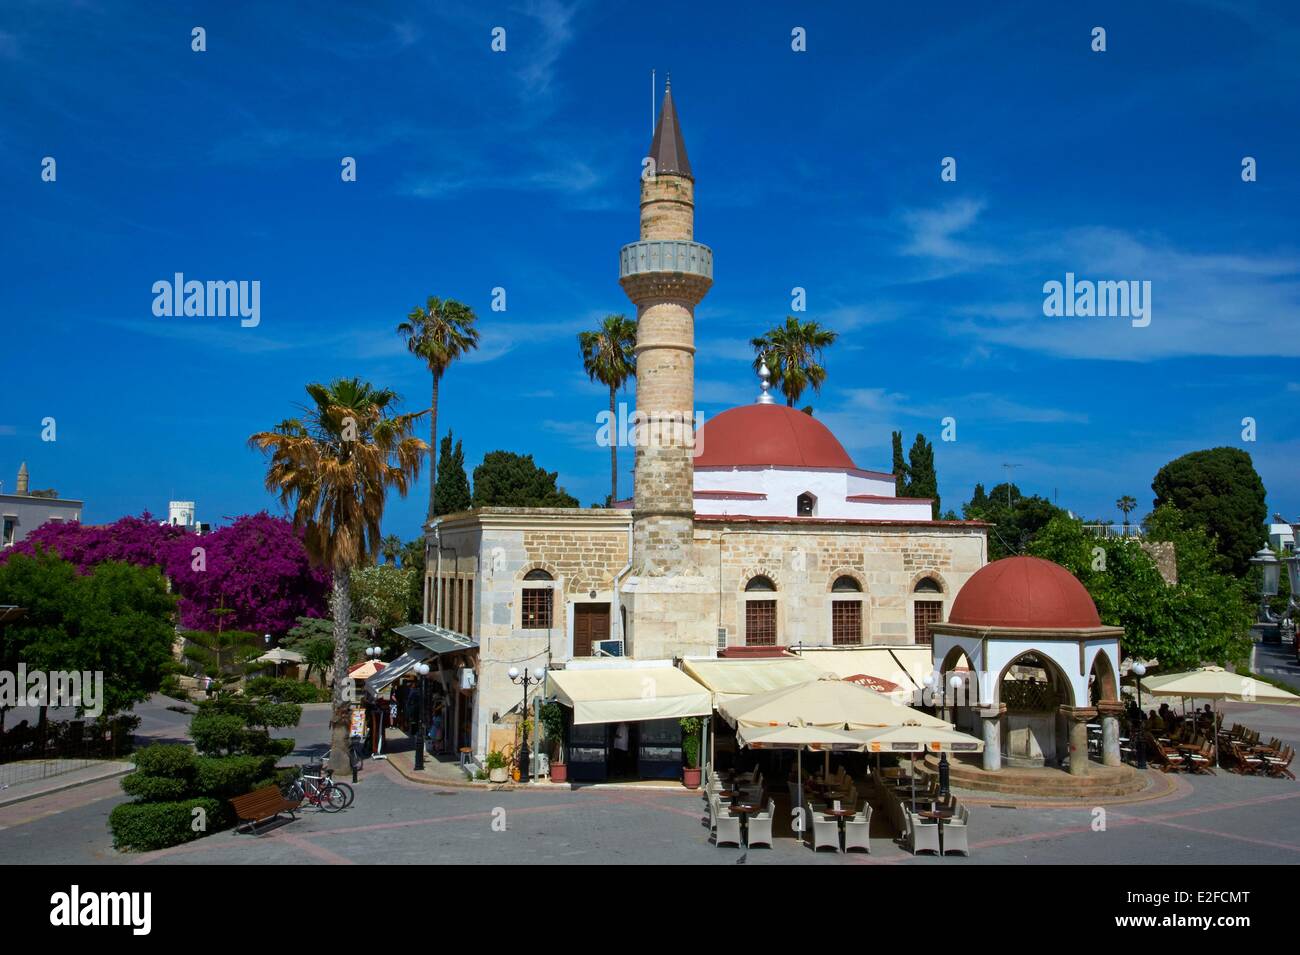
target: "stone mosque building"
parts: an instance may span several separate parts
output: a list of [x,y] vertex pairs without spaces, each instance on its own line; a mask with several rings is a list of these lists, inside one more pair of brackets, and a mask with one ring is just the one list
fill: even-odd
[[[504,738],[523,695],[507,671],[549,668],[606,688],[638,685],[628,677],[691,660],[784,654],[795,649],[842,676],[861,674],[908,688],[931,672],[930,626],[943,622],[958,590],[987,560],[986,526],[976,522],[933,520],[929,500],[898,498],[892,474],[860,468],[829,429],[815,418],[774,402],[761,380],[755,402],[720,413],[695,434],[665,425],[694,419],[694,310],[713,284],[713,251],[694,235],[695,184],[671,90],[667,90],[650,149],[655,169],[640,184],[640,235],[619,253],[619,281],[638,311],[636,421],[656,438],[636,441],[632,505],[603,509],[485,508],[444,516],[427,524],[426,625],[405,629],[437,659],[437,689],[446,708],[443,751],[468,747],[480,757]],[[671,737],[680,714],[670,709],[655,712]],[[652,734],[647,721],[639,726],[643,744]]]

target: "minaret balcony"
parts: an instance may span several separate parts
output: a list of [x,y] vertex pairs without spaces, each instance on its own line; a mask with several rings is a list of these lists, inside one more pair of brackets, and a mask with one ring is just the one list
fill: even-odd
[[620,252],[620,280],[647,273],[681,273],[700,276],[711,281],[713,276],[713,253],[709,247],[692,241],[678,240],[643,240],[625,245]]

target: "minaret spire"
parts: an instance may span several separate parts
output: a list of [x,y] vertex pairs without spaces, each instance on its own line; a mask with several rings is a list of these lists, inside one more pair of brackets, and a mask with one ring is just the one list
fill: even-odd
[[655,161],[655,175],[672,175],[693,178],[671,91],[670,74],[666,81],[665,93],[648,155]]

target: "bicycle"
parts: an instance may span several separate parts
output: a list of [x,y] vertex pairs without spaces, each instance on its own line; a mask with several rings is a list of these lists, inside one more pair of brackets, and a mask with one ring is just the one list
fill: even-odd
[[336,812],[341,811],[351,804],[353,796],[350,787],[343,788],[345,784],[334,783],[327,768],[319,775],[307,774],[300,765],[297,777],[284,788],[285,798],[294,799],[311,804],[325,812]]

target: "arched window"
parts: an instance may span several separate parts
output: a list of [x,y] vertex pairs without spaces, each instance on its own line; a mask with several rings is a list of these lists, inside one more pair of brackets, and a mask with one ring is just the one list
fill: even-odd
[[832,584],[832,593],[839,596],[831,601],[831,616],[832,644],[836,646],[850,646],[862,644],[863,618],[861,593],[862,588],[857,579],[848,575],[841,575]]
[[[521,628],[526,629],[550,629],[553,624],[553,588],[549,586],[526,586],[522,589],[521,602]],[[532,582],[548,584],[554,581],[553,576],[544,569],[538,568],[528,571],[524,578],[525,582]]]
[[[759,598],[747,597],[744,601],[745,623],[745,645],[750,646],[775,646],[777,642],[777,601],[773,598]],[[768,576],[758,575],[748,581],[745,588],[746,594],[775,594],[776,586]]]
[[[943,590],[938,581],[932,577],[927,576],[918,581],[912,590],[918,597],[913,601],[914,641],[917,644],[931,645],[932,641],[930,626],[934,623],[942,622],[944,603],[942,599]],[[939,599],[931,599],[931,595],[939,595]]]
[[797,516],[804,517],[814,516],[816,504],[816,497],[810,493],[806,492],[799,495],[797,499]]

